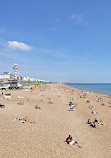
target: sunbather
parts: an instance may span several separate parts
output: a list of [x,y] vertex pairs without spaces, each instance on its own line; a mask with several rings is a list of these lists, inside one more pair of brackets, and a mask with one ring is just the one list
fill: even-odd
[[21,118],[13,118],[13,122],[15,120],[21,121],[23,123],[34,123],[36,122],[32,121],[27,117],[23,118],[19,119]]
[[0,104],[0,108],[5,108],[5,105]]
[[98,112],[94,111],[92,111],[92,114],[98,114]]
[[24,121],[30,123],[34,123],[36,122],[32,121],[27,117],[21,119],[23,122],[24,124]]
[[38,106],[38,105],[34,107],[37,109],[42,109]]
[[77,110],[73,108],[75,107],[70,107],[68,111],[71,111],[75,110],[75,111]]
[[102,120],[100,118],[100,122],[98,122],[98,125],[102,126],[103,125],[104,125]]
[[96,119],[95,118],[93,123],[98,123],[98,120]]
[[90,101],[88,100],[85,102],[90,103]]
[[95,123],[91,123],[90,126],[94,128],[96,128],[96,124]]

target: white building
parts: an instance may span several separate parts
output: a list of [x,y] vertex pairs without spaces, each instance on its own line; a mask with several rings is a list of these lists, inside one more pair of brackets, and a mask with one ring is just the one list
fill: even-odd
[[[48,82],[45,80],[37,79],[26,76],[25,77],[19,76],[17,78],[19,81],[30,81],[35,82],[33,81],[44,82]],[[2,75],[0,75],[0,79],[6,80],[13,79],[15,78],[15,76],[10,74],[9,72],[4,72],[4,74]]]
[[30,77],[22,77],[22,80],[25,81],[30,81]]
[[37,81],[37,79],[29,77],[22,77],[22,81]]
[[2,75],[0,75],[0,79],[10,79],[11,78],[11,74],[8,72],[4,72],[4,74]]

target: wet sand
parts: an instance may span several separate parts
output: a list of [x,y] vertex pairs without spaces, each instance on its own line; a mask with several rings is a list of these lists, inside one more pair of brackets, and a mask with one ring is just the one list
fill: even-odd
[[[107,103],[111,101],[111,97],[106,94],[102,94],[94,92],[90,92],[85,90],[81,90],[76,88],[61,84],[51,84],[47,85],[42,85],[40,86],[32,92],[30,91],[29,86],[24,89],[20,90],[14,90],[6,91],[3,93],[11,93],[12,99],[3,99],[3,96],[0,96],[0,103],[5,105],[5,108],[0,108],[0,140],[1,144],[0,151],[0,157],[3,158],[74,158],[72,157],[81,158],[110,158],[111,156],[111,104]],[[97,126],[97,128],[93,128],[86,124],[89,117],[91,120],[98,119],[98,120],[102,119],[105,125],[101,126]],[[70,134],[75,142],[76,140],[81,147],[81,149],[74,145],[70,146],[64,142],[66,138]],[[23,118],[25,117],[31,118],[29,119],[36,122],[34,123],[23,123],[17,120],[12,120],[15,118]],[[76,107],[76,111],[68,111],[69,107],[65,104],[69,104],[70,100],[71,101],[79,106]],[[91,113],[92,109],[89,109],[89,106],[93,106],[97,109],[94,110],[99,113],[96,115]],[[22,105],[17,104],[20,100],[25,103]],[[35,105],[39,105],[40,109],[35,109]],[[85,93],[85,98],[81,98],[79,97]],[[18,96],[21,96],[25,98],[19,99],[18,100]],[[87,100],[92,101],[88,104]],[[71,99],[75,97],[74,101]],[[102,100],[98,100],[99,97]]]

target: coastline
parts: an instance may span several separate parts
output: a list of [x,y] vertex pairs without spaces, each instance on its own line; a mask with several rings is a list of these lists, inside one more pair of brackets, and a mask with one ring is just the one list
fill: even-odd
[[[79,89],[80,90],[82,90],[92,92],[105,95],[111,96],[111,94],[100,92],[89,90],[79,88],[72,86],[71,86],[72,84],[71,85],[69,84],[63,84],[69,86]],[[73,84],[73,85],[74,85],[75,84]],[[88,85],[88,84],[87,83],[87,85]],[[92,83],[92,85],[93,85],[93,84]]]
[[[109,95],[101,93],[91,91],[83,90],[76,88],[63,84],[49,84],[45,85],[39,85],[38,88],[33,90],[33,92],[29,91],[32,86],[24,86],[24,89],[20,90],[10,90],[3,93],[11,93],[12,98],[7,100],[2,98],[4,97],[2,95],[1,97],[0,103],[5,105],[5,108],[0,109],[1,134],[0,137],[1,142],[0,157],[4,157],[13,158],[11,157],[19,158],[23,157],[32,158],[53,158],[67,158],[72,156],[78,158],[92,158],[90,157],[97,158],[111,158],[111,147],[110,143],[111,139],[111,126],[110,122],[111,118],[111,109],[109,106],[108,102],[111,102],[111,98]],[[92,119],[97,118],[98,120],[102,119],[105,125],[101,127],[99,125],[95,130],[86,124],[88,118]],[[70,146],[64,143],[65,139],[69,134],[77,141],[82,148],[80,149],[74,146]],[[34,124],[26,123],[22,123],[19,121],[13,121],[13,118],[22,118],[26,116],[35,122]],[[65,105],[71,101],[78,105],[75,111],[68,111],[69,107]],[[96,107],[96,111],[98,112],[98,115],[93,115],[88,107],[92,105]],[[17,104],[19,100],[23,101],[24,103],[22,106]],[[35,105],[39,105],[41,109],[35,109]],[[86,98],[81,98],[79,97],[84,94],[86,94]],[[18,95],[19,96],[25,97],[21,99],[18,99]],[[90,100],[90,103],[87,103],[87,100]],[[71,100],[74,96],[75,100]],[[102,101],[96,99],[101,98]],[[104,106],[101,105],[104,103]]]

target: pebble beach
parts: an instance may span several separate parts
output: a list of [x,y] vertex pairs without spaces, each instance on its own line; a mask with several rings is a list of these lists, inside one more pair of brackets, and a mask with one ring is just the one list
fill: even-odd
[[[24,88],[20,90],[12,90],[4,91],[3,96],[0,96],[0,104],[6,105],[5,108],[0,108],[0,140],[1,144],[0,151],[0,157],[3,158],[111,158],[111,96],[106,94],[98,93],[79,89],[62,84],[47,84],[45,85],[40,85],[36,88],[31,89],[32,86],[24,86]],[[93,120],[95,119],[103,121],[103,125],[93,128],[86,123],[88,119]],[[70,134],[75,142],[76,140],[81,147],[81,149],[74,145],[70,145],[64,142]],[[71,111],[69,111],[68,103],[73,102],[73,104],[78,105]],[[7,93],[11,93],[11,99],[4,99],[4,95]],[[18,120],[26,117],[33,122],[28,121],[24,122],[20,120]],[[88,108],[93,106],[97,114],[92,113],[92,109]],[[39,109],[34,108],[38,105],[41,108]],[[24,104],[17,104],[21,101]],[[80,97],[84,95],[86,97]]]

